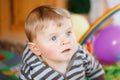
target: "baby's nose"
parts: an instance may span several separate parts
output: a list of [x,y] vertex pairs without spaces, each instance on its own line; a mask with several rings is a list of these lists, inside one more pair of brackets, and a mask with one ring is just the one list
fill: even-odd
[[67,38],[65,38],[61,41],[61,45],[66,45],[70,43],[70,40]]

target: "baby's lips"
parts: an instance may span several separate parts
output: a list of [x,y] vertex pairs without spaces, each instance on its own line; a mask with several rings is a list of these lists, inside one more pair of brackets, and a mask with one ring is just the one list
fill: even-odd
[[66,49],[61,52],[64,53],[70,51],[70,48]]

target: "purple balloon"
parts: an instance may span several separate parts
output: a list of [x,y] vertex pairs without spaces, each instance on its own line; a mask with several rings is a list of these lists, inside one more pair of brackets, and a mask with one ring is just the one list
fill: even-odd
[[120,61],[120,26],[111,25],[105,28],[101,31],[99,33],[96,37],[96,38],[93,45],[94,53],[95,55],[98,59],[99,60],[104,63],[107,64],[113,64],[119,61]]

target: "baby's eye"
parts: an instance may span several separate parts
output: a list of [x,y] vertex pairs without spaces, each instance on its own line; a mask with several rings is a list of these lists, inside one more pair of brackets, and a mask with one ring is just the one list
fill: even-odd
[[65,34],[68,36],[72,35],[71,34],[71,31],[69,31]]
[[53,41],[57,40],[56,39],[56,36],[52,36],[51,39]]

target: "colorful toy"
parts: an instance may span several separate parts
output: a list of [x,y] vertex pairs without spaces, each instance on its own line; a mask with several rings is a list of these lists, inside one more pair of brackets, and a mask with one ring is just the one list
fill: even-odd
[[117,62],[120,61],[120,36],[119,38],[120,30],[120,26],[119,26],[112,25],[108,26],[101,31],[100,31],[96,37],[96,38],[94,42],[93,49],[94,49],[94,53],[98,59],[102,62],[106,64],[112,64]]
[[79,41],[79,43],[84,44],[94,31],[99,27],[100,27],[101,24],[110,17],[114,14],[120,10],[120,4],[119,4],[114,7],[110,9],[104,14],[94,22],[91,26],[82,37]]
[[21,67],[21,61],[22,63],[21,59],[22,61],[22,56],[19,54],[4,50],[0,50],[0,55],[2,55],[2,59],[1,57],[2,60],[0,64],[0,80],[18,80],[19,71]]
[[106,74],[106,80],[120,80],[120,63],[118,63],[116,64],[107,66],[103,66],[104,69]]
[[1,53],[0,56],[0,61],[3,61],[5,58]]

